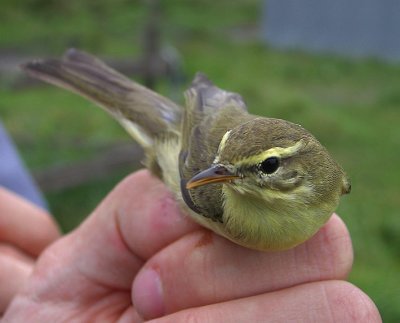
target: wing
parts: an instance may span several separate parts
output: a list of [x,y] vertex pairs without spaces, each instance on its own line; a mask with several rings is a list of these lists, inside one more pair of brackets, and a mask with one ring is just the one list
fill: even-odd
[[179,167],[181,179],[181,189],[182,195],[186,203],[195,212],[211,218],[216,221],[222,221],[222,207],[221,184],[215,184],[217,189],[210,192],[210,187],[200,187],[194,190],[187,191],[186,186],[186,182],[196,174],[201,171],[209,167],[214,161],[221,139],[225,133],[243,120],[243,116],[248,115],[246,106],[240,95],[223,90],[213,85],[204,74],[197,73],[191,87],[185,92],[186,102],[186,108],[184,112],[182,124],[182,144],[179,161]]
[[[182,146],[182,150],[189,150],[189,146],[197,143],[191,143],[192,139],[197,139],[191,136],[192,132],[197,132],[193,129],[200,127],[202,123],[211,121],[219,116],[219,112],[227,108],[237,109],[247,113],[247,109],[243,100],[239,94],[234,93],[223,90],[213,85],[213,84],[203,73],[197,73],[192,83],[192,86],[185,92],[186,102],[186,107],[183,118],[182,134],[183,138]],[[217,140],[219,145],[219,140]]]

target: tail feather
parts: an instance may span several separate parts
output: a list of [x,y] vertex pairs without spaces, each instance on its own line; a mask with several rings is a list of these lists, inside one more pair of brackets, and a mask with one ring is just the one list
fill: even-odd
[[85,97],[97,104],[113,115],[140,144],[146,148],[152,145],[154,139],[171,132],[179,132],[182,110],[178,105],[166,98],[132,81],[93,56],[78,50],[70,49],[64,55],[62,59],[53,59],[39,60],[26,63],[22,67],[28,74],[36,78],[69,90]]

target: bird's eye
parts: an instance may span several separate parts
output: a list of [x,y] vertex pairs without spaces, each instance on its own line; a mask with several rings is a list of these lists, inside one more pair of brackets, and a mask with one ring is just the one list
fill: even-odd
[[263,173],[267,174],[271,174],[275,172],[279,167],[279,159],[276,157],[270,157],[266,159],[260,164],[260,169]]

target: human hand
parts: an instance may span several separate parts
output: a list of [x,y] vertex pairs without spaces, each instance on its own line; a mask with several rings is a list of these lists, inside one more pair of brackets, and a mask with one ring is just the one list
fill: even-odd
[[158,322],[256,322],[264,321],[351,322],[380,322],[380,316],[374,304],[364,293],[354,286],[344,281],[352,266],[352,251],[350,237],[344,224],[336,215],[310,240],[294,249],[283,252],[260,252],[243,248],[195,224],[187,217],[181,215],[173,198],[162,183],[150,176],[147,171],[139,171],[118,185],[83,224],[70,234],[60,239],[43,253],[25,289],[13,301],[3,319],[15,322],[91,322],[98,321],[139,322],[143,319],[154,319]]
[[0,187],[0,314],[4,312],[9,303],[16,293],[22,288],[31,272],[37,258],[42,251],[52,242],[59,237],[60,233],[52,217],[46,212],[27,201],[5,189]]

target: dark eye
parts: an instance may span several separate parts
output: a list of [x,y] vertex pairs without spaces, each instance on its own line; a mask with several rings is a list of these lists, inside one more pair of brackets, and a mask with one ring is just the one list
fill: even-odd
[[279,167],[279,159],[276,157],[270,157],[266,159],[260,164],[260,169],[263,173],[267,174],[271,174],[275,172]]

